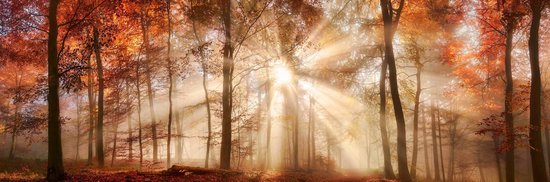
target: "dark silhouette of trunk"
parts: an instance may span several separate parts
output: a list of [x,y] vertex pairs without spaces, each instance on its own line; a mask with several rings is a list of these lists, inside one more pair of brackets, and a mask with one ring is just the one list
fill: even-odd
[[421,81],[422,64],[420,62],[420,56],[418,50],[415,50],[415,56],[416,78],[416,89],[414,101],[413,122],[413,149],[412,153],[411,172],[411,177],[416,180],[416,172],[418,156],[418,126],[419,114],[420,100],[422,88]]
[[[128,125],[128,153],[129,151],[128,159],[130,162],[133,158],[133,132],[131,116],[132,113],[131,110],[128,110],[128,113],[126,118]],[[126,108],[129,109],[131,108],[130,97],[130,88],[129,81],[127,80],[125,81],[127,94],[126,96],[127,100],[126,104]]]
[[438,149],[438,143],[436,133],[436,123],[435,108],[433,108],[433,104],[430,112],[431,114],[431,126],[432,144],[432,148],[434,163],[435,181],[441,181],[440,172]]
[[177,163],[181,163],[182,161],[183,148],[182,143],[181,137],[182,135],[182,123],[180,115],[180,112],[176,112],[175,115],[176,134],[177,138],[176,142],[175,157],[175,162]]
[[[117,140],[118,132],[118,125],[119,125],[118,121],[118,117],[116,117],[115,119],[114,126],[115,124],[114,132],[113,143],[111,155],[111,167],[113,167],[116,159]],[[116,104],[119,105],[119,103]]]
[[541,124],[541,77],[539,61],[539,30],[542,11],[545,7],[547,1],[539,0],[530,0],[529,2],[531,9],[532,16],[528,42],[531,71],[530,109],[530,121],[529,140],[529,144],[532,148],[530,150],[532,166],[533,181],[548,181],[544,159],[544,152],[542,147]]
[[139,164],[140,170],[143,164],[143,151],[142,132],[142,127],[141,112],[142,108],[141,103],[141,99],[140,80],[140,73],[139,68],[140,70],[140,65],[139,60],[136,66],[136,84],[137,102],[137,106],[138,126],[138,133],[139,153]]
[[480,172],[480,181],[482,182],[486,182],[485,172],[484,172],[482,164],[481,151],[478,151],[477,159],[479,174]]
[[380,99],[379,118],[380,116],[379,123],[381,136],[383,153],[384,159],[384,174],[386,178],[393,179],[396,177],[393,171],[391,160],[391,154],[388,137],[386,123],[386,85],[387,65],[386,60],[382,58],[380,76],[379,91]]
[[425,167],[426,174],[426,178],[429,180],[433,179],[432,178],[430,166],[428,150],[428,144],[426,128],[428,125],[427,126],[428,121],[426,120],[425,113],[425,109],[423,106],[422,113],[422,120],[423,122],[422,127],[423,139],[424,157],[425,161],[424,161],[426,168]]
[[93,84],[93,70],[91,66],[91,59],[88,59],[88,65],[90,68],[88,71],[87,82],[88,80],[88,96],[89,122],[88,143],[88,158],[87,165],[92,165],[93,161],[93,145],[94,129],[94,125],[95,105],[95,98]]
[[77,123],[77,129],[76,131],[77,133],[76,150],[75,163],[78,163],[80,151],[80,145],[81,129],[80,112],[80,97],[78,93],[76,97],[77,99],[76,103],[77,115],[76,121]]
[[232,78],[234,65],[233,60],[233,50],[231,36],[231,1],[222,1],[222,15],[224,28],[225,38],[223,53],[224,58],[223,65],[223,79],[222,102],[222,134],[220,156],[220,169],[230,169],[231,155],[231,136],[232,106]]
[[[204,92],[207,115],[208,134],[207,139],[206,145],[205,164],[205,168],[209,167],[210,154],[211,144],[212,135],[211,118],[211,111],[209,95],[208,90],[208,73],[206,60],[203,56],[203,54],[201,51],[199,59],[201,60],[201,67],[203,72],[202,77],[202,84]],[[198,33],[196,27],[196,23],[194,20],[192,23],[194,35],[200,47],[202,44],[202,42],[198,35]]]
[[454,168],[455,156],[456,136],[456,126],[457,124],[455,119],[451,119],[450,123],[449,134],[449,151],[450,153],[448,166],[448,181],[454,181]]
[[57,14],[58,0],[50,0],[49,7],[48,22],[49,20],[48,45],[48,92],[47,96],[48,110],[48,162],[47,175],[46,179],[49,181],[59,181],[63,179],[65,174],[63,164],[63,159],[61,137],[60,109],[59,106],[59,82],[57,42],[58,31]]
[[512,66],[511,62],[512,60],[513,40],[516,26],[516,21],[515,8],[519,2],[518,0],[513,0],[511,10],[512,14],[508,13],[503,13],[507,17],[507,22],[505,26],[506,32],[505,59],[505,73],[506,77],[505,96],[505,107],[504,111],[505,115],[506,131],[506,142],[509,146],[509,148],[506,152],[505,162],[506,178],[507,182],[515,182],[514,150],[515,146],[514,131],[514,125],[513,94],[513,87]]
[[[19,101],[15,101],[14,105],[15,105],[14,117],[13,124],[12,134],[11,141],[9,156],[9,159],[14,159],[15,157],[16,143],[16,139],[18,134],[18,130],[21,124],[20,112],[20,105],[21,105]],[[21,89],[21,82],[22,76],[19,75],[19,73],[16,73],[16,84],[17,94],[18,96],[20,91],[21,93],[20,87]]]
[[97,134],[96,135],[96,154],[98,162],[99,167],[104,167],[103,131],[104,106],[104,89],[103,66],[100,52],[99,33],[96,26],[94,26],[93,29],[94,50],[97,67],[98,81],[99,86],[98,91],[98,119],[96,127]]
[[172,135],[171,130],[172,126],[173,112],[172,108],[173,108],[172,98],[173,92],[173,78],[172,63],[170,58],[171,46],[171,31],[170,8],[170,0],[166,0],[167,6],[167,14],[168,30],[167,51],[167,62],[169,89],[168,93],[169,97],[169,107],[168,126],[167,147],[166,152],[167,150],[167,168],[170,168],[171,162],[171,141]]
[[152,85],[151,74],[152,69],[151,68],[150,59],[151,59],[150,55],[149,34],[148,29],[149,21],[147,13],[145,9],[145,5],[147,2],[143,0],[141,2],[141,25],[143,42],[145,50],[145,54],[144,59],[145,64],[144,64],[146,80],[147,90],[147,95],[149,103],[149,108],[152,126],[152,131],[153,153],[153,162],[158,162],[158,150],[157,131],[156,129],[157,125],[156,116],[154,108]]
[[206,63],[204,63],[202,64],[203,74],[203,89],[205,93],[205,98],[207,115],[208,133],[206,146],[207,146],[206,154],[205,159],[205,168],[208,168],[209,166],[209,160],[211,144],[212,133],[211,118],[211,113],[209,96],[208,91],[208,85],[207,78],[208,76],[206,68]]
[[412,181],[409,171],[407,160],[406,131],[405,120],[401,103],[399,92],[395,59],[393,49],[393,37],[399,21],[404,4],[404,0],[400,0],[398,9],[393,9],[391,1],[387,0],[380,0],[384,25],[384,30],[385,60],[388,65],[390,88],[394,110],[397,126],[397,145],[399,179],[404,182],[408,182]]
[[444,163],[443,150],[442,136],[441,127],[441,120],[440,111],[438,107],[437,112],[437,123],[439,144],[439,149],[441,165],[441,170],[442,178],[443,182],[447,181],[446,180],[445,171]]

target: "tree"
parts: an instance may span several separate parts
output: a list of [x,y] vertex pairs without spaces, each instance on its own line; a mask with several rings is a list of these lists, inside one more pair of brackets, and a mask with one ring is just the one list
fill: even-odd
[[59,2],[56,0],[50,0],[49,7],[48,22],[49,22],[48,45],[48,119],[48,160],[47,181],[59,181],[63,179],[65,174],[63,163],[63,159],[61,137],[60,109],[59,106],[59,82],[58,63],[57,40],[58,33],[57,14],[57,9]]
[[98,117],[96,128],[97,133],[96,136],[96,154],[98,162],[99,167],[104,167],[104,160],[103,137],[103,129],[104,107],[104,87],[105,87],[103,75],[103,66],[101,56],[101,47],[99,37],[99,32],[96,26],[93,27],[94,52],[97,66],[98,84],[98,114],[97,119]]
[[388,65],[390,87],[398,131],[397,143],[398,147],[398,163],[399,179],[405,182],[412,181],[408,168],[407,159],[405,121],[400,99],[397,78],[397,74],[393,49],[393,37],[397,28],[405,2],[404,0],[400,0],[397,9],[393,9],[393,3],[388,0],[380,0],[380,5],[382,9],[382,13],[384,26],[384,30],[385,60]]
[[380,74],[379,93],[380,97],[379,118],[379,123],[381,136],[383,153],[384,163],[384,173],[385,177],[392,179],[396,177],[393,171],[391,160],[391,155],[387,131],[386,120],[386,106],[387,102],[386,100],[387,88],[386,90],[387,63],[386,59],[382,58],[381,69]]
[[220,169],[230,169],[231,145],[231,133],[232,97],[232,76],[234,67],[233,58],[233,48],[231,38],[231,1],[222,1],[222,17],[224,30],[225,40],[223,50],[223,84],[222,101],[223,105],[222,128],[222,136],[220,156]]
[[539,61],[539,30],[542,13],[548,2],[544,0],[530,0],[529,3],[531,10],[531,21],[528,44],[529,50],[529,55],[531,70],[531,74],[530,107],[530,121],[529,140],[529,144],[532,148],[530,150],[533,179],[535,181],[548,181],[544,159],[544,152],[542,147],[541,124],[541,77]]

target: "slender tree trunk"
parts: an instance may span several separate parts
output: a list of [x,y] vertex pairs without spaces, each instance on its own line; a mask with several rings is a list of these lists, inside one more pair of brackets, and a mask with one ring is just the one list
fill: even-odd
[[386,103],[387,105],[386,96],[386,86],[387,64],[386,60],[382,58],[380,76],[379,91],[380,99],[379,118],[380,116],[379,123],[381,136],[383,153],[384,159],[384,174],[386,178],[393,179],[396,177],[393,171],[391,160],[391,153],[390,149],[387,129],[386,124]]
[[93,86],[93,70],[91,67],[91,59],[88,59],[88,65],[90,68],[88,71],[87,82],[88,80],[88,98],[89,114],[88,112],[89,118],[89,122],[88,143],[88,158],[87,165],[92,165],[93,161],[93,145],[94,129],[94,125],[95,105],[95,98]]
[[[505,27],[506,31],[505,61],[505,73],[506,77],[505,96],[505,107],[504,111],[505,115],[506,131],[506,143],[510,146],[506,153],[505,165],[506,175],[506,182],[515,182],[514,157],[515,140],[514,137],[514,125],[513,100],[513,87],[512,66],[511,61],[512,63],[513,37],[514,39],[515,23],[516,19],[515,15],[510,15],[508,19],[507,23]],[[512,8],[512,12],[516,11],[515,10],[515,6],[518,0],[513,0]]]
[[17,131],[16,127],[18,126],[14,126],[12,133],[11,140],[10,150],[9,155],[9,159],[14,159],[15,157],[16,140]]
[[182,126],[181,123],[180,112],[175,112],[175,117],[176,135],[177,136],[176,139],[177,139],[175,142],[176,147],[175,152],[175,162],[177,163],[181,163],[182,161],[182,155],[183,151],[181,143]]
[[393,36],[397,26],[402,9],[404,5],[404,0],[400,0],[399,7],[395,15],[395,21],[393,16],[394,10],[392,7],[392,2],[387,0],[380,0],[384,25],[384,34],[385,56],[385,60],[388,66],[390,87],[391,94],[397,126],[397,137],[398,163],[399,179],[404,182],[408,182],[412,181],[411,176],[409,172],[407,159],[406,132],[405,120],[401,103],[399,92],[396,66],[393,47]]
[[448,124],[451,124],[449,134],[450,132],[449,141],[449,147],[450,157],[448,165],[448,181],[454,181],[454,168],[455,152],[456,138],[455,140],[456,134],[456,121],[453,119],[451,119],[451,123]]
[[114,131],[113,144],[111,156],[111,167],[114,167],[114,163],[116,159],[116,153],[117,143],[118,127],[119,123],[118,122],[118,116],[115,120],[114,126],[115,125]]
[[126,96],[127,98],[126,105],[127,111],[128,113],[126,118],[128,123],[128,144],[129,144],[128,149],[129,155],[128,154],[128,159],[130,162],[133,158],[133,134],[132,121],[131,117],[132,111],[130,110],[131,106],[130,99],[130,86],[128,80],[125,81],[127,94]]
[[152,126],[152,131],[153,153],[153,162],[158,162],[158,148],[157,133],[156,126],[157,128],[156,114],[154,108],[154,97],[152,89],[151,70],[152,72],[150,61],[150,47],[148,30],[149,22],[147,10],[145,10],[145,5],[147,2],[143,0],[141,2],[141,24],[142,34],[145,50],[145,54],[144,61],[147,90],[147,95],[149,103],[149,108]]
[[77,163],[79,159],[80,151],[80,145],[81,129],[80,112],[80,98],[78,93],[77,96],[77,103],[76,101],[77,115],[76,121],[77,123],[77,128],[76,132],[77,132],[76,150],[75,163]]
[[48,102],[48,167],[46,180],[51,181],[58,181],[63,179],[65,174],[63,164],[63,159],[61,137],[60,109],[59,106],[59,82],[57,40],[58,33],[57,14],[58,0],[50,0],[49,7],[48,22],[49,20],[48,45],[48,92],[47,96]]
[[168,126],[167,147],[166,152],[167,150],[167,168],[170,168],[171,162],[171,143],[172,133],[171,133],[173,114],[173,105],[172,101],[173,89],[173,74],[172,67],[171,69],[172,63],[170,58],[171,44],[171,31],[170,8],[170,0],[166,0],[167,6],[167,14],[168,30],[167,51],[167,60],[168,66],[167,64],[168,73],[169,89],[168,93],[169,97],[169,107]]
[[530,150],[534,181],[548,181],[545,164],[544,163],[544,152],[542,147],[541,124],[541,77],[539,61],[539,30],[542,11],[545,8],[546,2],[542,0],[529,0],[532,14],[531,25],[529,35],[528,48],[529,46],[529,54],[531,69],[531,81],[530,104],[530,121],[529,140],[529,144],[532,148]]
[[225,41],[223,51],[224,58],[223,65],[223,76],[222,107],[222,137],[220,155],[220,169],[231,169],[230,161],[231,162],[231,139],[232,103],[232,79],[234,63],[233,62],[233,50],[231,36],[231,1],[222,1],[222,14],[225,36]]
[[426,176],[427,180],[431,180],[432,178],[430,166],[428,150],[428,144],[426,128],[428,125],[427,126],[428,121],[426,120],[425,113],[425,107],[423,107],[422,112],[422,120],[423,122],[422,126],[423,140],[424,156],[425,162],[424,160],[425,166]]
[[442,178],[443,182],[447,181],[446,180],[444,164],[443,149],[442,137],[441,126],[441,118],[439,109],[438,107],[437,114],[437,122],[439,143],[439,149],[441,165],[441,170]]
[[96,27],[93,28],[94,46],[94,50],[96,61],[97,66],[98,82],[99,86],[98,93],[98,121],[96,127],[97,132],[96,137],[96,154],[98,162],[99,167],[104,167],[104,166],[103,131],[104,104],[104,89],[103,66],[100,53],[99,33]]
[[140,80],[140,73],[139,71],[140,65],[139,61],[136,66],[136,84],[137,102],[137,106],[138,126],[138,133],[139,153],[139,164],[140,170],[143,164],[143,151],[142,132],[142,127],[141,112],[142,108],[141,103],[141,99]]
[[422,88],[421,81],[422,64],[420,62],[420,56],[418,52],[418,50],[416,50],[415,66],[416,68],[416,89],[414,101],[413,126],[413,149],[412,154],[411,173],[411,177],[416,180],[416,172],[418,156],[418,126],[419,114],[420,100]]
[[439,161],[438,148],[438,143],[436,133],[436,123],[435,108],[433,108],[433,104],[430,112],[431,114],[431,124],[432,144],[434,164],[435,180],[435,181],[439,181],[441,180],[440,173]]
[[[15,104],[14,118],[13,122],[13,128],[12,133],[10,150],[9,155],[9,159],[14,159],[15,157],[16,144],[16,140],[18,133],[18,129],[20,126],[20,117],[19,115],[20,105],[17,101]],[[19,87],[20,89],[20,80],[18,77],[16,82],[17,82],[16,87],[18,90],[18,92],[20,92]]]

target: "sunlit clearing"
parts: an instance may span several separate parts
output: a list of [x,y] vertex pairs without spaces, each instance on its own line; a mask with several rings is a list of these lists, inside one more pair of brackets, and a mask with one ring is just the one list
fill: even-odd
[[284,85],[289,83],[292,82],[293,76],[289,69],[282,65],[276,65],[274,71],[275,69],[274,76],[275,84],[278,85]]

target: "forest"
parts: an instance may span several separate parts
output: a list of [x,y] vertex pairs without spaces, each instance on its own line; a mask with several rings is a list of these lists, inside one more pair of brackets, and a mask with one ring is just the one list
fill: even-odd
[[0,181],[321,181],[371,181],[482,182],[550,182],[550,0],[0,0]]

